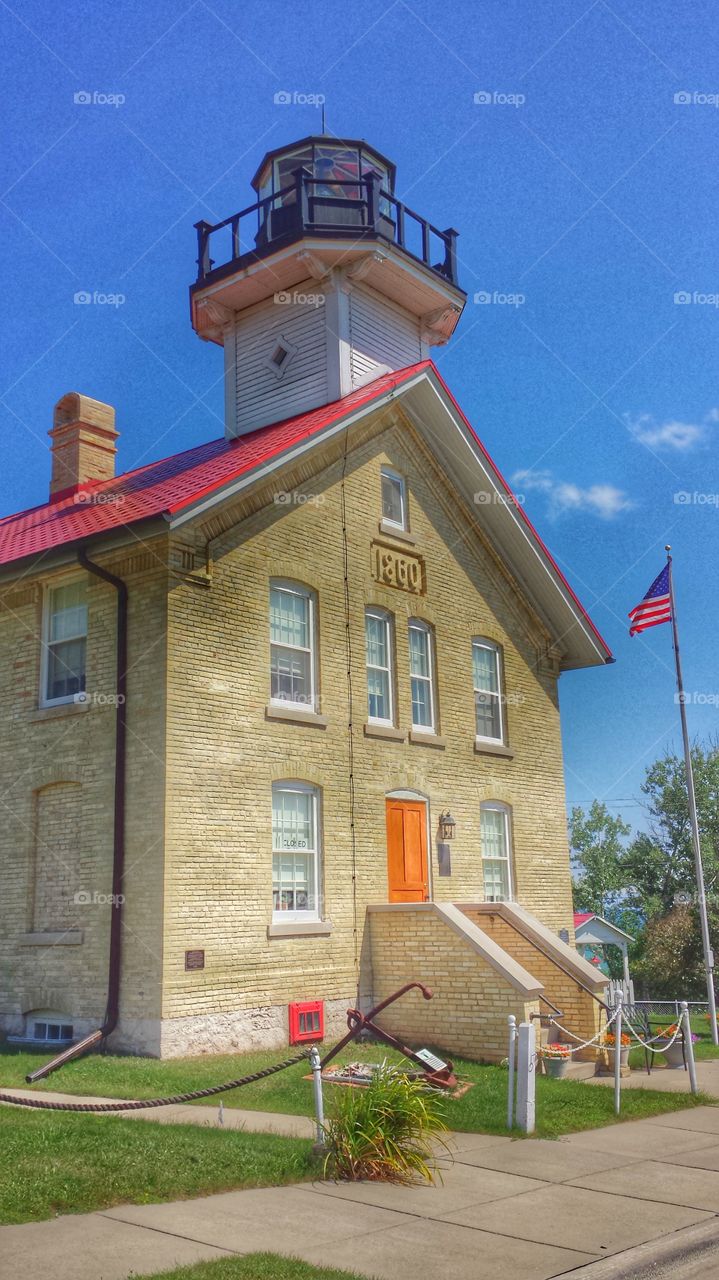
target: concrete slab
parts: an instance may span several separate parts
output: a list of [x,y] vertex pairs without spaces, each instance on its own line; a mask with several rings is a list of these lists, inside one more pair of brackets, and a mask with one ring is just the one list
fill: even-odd
[[[622,1079],[622,1088],[646,1088],[663,1092],[689,1092],[688,1073],[683,1069],[670,1069],[657,1062],[649,1076],[644,1069],[632,1070],[628,1077]],[[697,1075],[699,1090],[713,1097],[719,1097],[719,1059],[697,1061]],[[613,1078],[606,1076],[595,1076],[586,1082],[593,1085],[613,1087]]]
[[586,1174],[605,1170],[642,1157],[571,1146],[555,1140],[536,1140],[513,1143],[509,1148],[457,1152],[454,1158],[456,1163],[478,1165],[483,1168],[495,1170],[552,1183],[561,1183]]
[[719,1173],[713,1171],[648,1160],[634,1163],[610,1171],[573,1180],[570,1185],[670,1204],[697,1208],[719,1213]]
[[229,1256],[225,1249],[155,1233],[94,1215],[69,1215],[51,1221],[0,1228],[0,1268],[4,1277],[51,1277],[55,1280],[124,1280],[129,1275],[149,1275],[175,1267]]
[[451,1154],[461,1151],[471,1150],[475,1151],[501,1147],[509,1147],[521,1140],[515,1139],[509,1136],[467,1132],[454,1132],[446,1136],[449,1145]]
[[445,1220],[527,1240],[581,1250],[605,1256],[711,1218],[710,1212],[647,1201],[570,1186],[547,1186],[519,1197],[486,1205],[479,1205],[446,1215]]
[[680,1166],[719,1171],[719,1144],[713,1147],[706,1147],[696,1151],[674,1153],[668,1158],[668,1162]]
[[424,1217],[441,1217],[463,1207],[515,1196],[541,1187],[542,1183],[535,1179],[456,1164],[441,1169],[441,1180],[433,1186],[416,1186],[406,1187],[374,1182],[343,1183],[317,1182],[313,1188],[320,1195],[349,1202],[372,1205]]
[[384,1208],[333,1199],[330,1212],[329,1198],[318,1195],[308,1184],[297,1187],[273,1188],[225,1193],[195,1200],[139,1206],[127,1205],[104,1211],[104,1216],[160,1232],[172,1233],[208,1244],[221,1243],[224,1248],[241,1253],[271,1248],[279,1252],[295,1253],[302,1239],[330,1246],[335,1242],[386,1230],[406,1222],[406,1217]]
[[444,1222],[405,1219],[403,1225],[365,1237],[360,1245],[351,1241],[325,1248],[307,1245],[297,1250],[297,1255],[314,1264],[356,1270],[381,1280],[467,1280],[546,1280],[594,1260],[596,1256],[589,1253],[531,1243]]
[[658,1123],[647,1125],[639,1120],[603,1128],[567,1135],[558,1140],[561,1145],[570,1145],[579,1149],[603,1151],[622,1157],[650,1159],[656,1155],[661,1158],[670,1157],[673,1152],[698,1149],[716,1144],[716,1134],[665,1127]]
[[666,1128],[686,1129],[704,1133],[719,1134],[719,1106],[702,1106],[681,1111],[671,1112],[661,1116],[657,1116],[641,1121],[645,1125],[657,1124]]

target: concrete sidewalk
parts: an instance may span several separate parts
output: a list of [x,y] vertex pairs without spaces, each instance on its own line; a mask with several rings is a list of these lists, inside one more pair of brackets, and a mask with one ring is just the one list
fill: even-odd
[[299,1256],[310,1262],[352,1270],[384,1280],[463,1280],[485,1276],[495,1280],[542,1280],[568,1274],[580,1280],[581,1268],[649,1241],[659,1248],[682,1239],[677,1233],[697,1228],[719,1237],[719,1108],[703,1107],[546,1141],[475,1134],[453,1134],[453,1158],[442,1161],[442,1183],[435,1187],[402,1188],[379,1184],[309,1183],[291,1187],[227,1193],[194,1200],[143,1206],[128,1205],[88,1215],[63,1217],[53,1221],[0,1228],[0,1254],[7,1275],[52,1275],[55,1280],[123,1280],[203,1259],[264,1250]]
[[[622,1078],[621,1086],[623,1091],[626,1088],[642,1088],[666,1092],[690,1092],[688,1073],[684,1068],[676,1069],[668,1068],[658,1056],[650,1074],[644,1069],[633,1069],[630,1075]],[[719,1098],[719,1058],[697,1061],[696,1066],[698,1087],[700,1091],[710,1096]],[[613,1077],[609,1075],[589,1077],[584,1083],[613,1086]]]

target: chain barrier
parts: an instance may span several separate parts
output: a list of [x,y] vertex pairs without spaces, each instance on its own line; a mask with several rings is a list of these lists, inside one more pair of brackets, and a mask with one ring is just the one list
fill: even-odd
[[[644,1048],[648,1048],[660,1040],[666,1040],[666,1036],[661,1034],[653,1037],[648,1040],[644,1040],[625,1016],[624,1021],[626,1026],[640,1045]],[[652,1050],[656,1053],[662,1053],[671,1048],[674,1043],[682,1032],[682,1026],[680,1020],[672,1037],[662,1048]]]
[[549,1023],[557,1028],[557,1030],[567,1035],[575,1042],[575,1047],[570,1051],[574,1053],[599,1042],[605,1036],[609,1028],[613,1023],[618,1015],[616,1010],[607,1021],[605,1028],[597,1033],[590,1040],[582,1041],[565,1027],[556,1022],[554,1018],[549,1018]]
[[302,1053],[259,1071],[226,1083],[187,1093],[164,1098],[158,1098],[147,1100],[119,1101],[114,1103],[77,1103],[55,1102],[32,1097],[20,1098],[0,1092],[0,1103],[40,1109],[89,1113],[124,1112],[187,1103],[192,1101],[217,1095],[261,1080],[308,1059],[309,1054],[307,1050]]

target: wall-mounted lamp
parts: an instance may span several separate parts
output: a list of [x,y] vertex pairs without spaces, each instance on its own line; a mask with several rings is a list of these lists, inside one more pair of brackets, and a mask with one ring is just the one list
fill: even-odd
[[439,821],[439,834],[441,842],[448,841],[454,838],[456,827],[456,822],[448,809],[440,814]]

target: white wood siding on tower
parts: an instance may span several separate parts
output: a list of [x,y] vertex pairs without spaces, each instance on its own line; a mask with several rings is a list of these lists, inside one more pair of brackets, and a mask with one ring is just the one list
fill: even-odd
[[357,287],[350,294],[350,342],[351,384],[353,388],[361,385],[374,378],[387,369],[399,369],[416,362],[422,358],[419,320],[389,303],[370,290]]
[[[328,397],[324,306],[315,303],[293,302],[286,304],[269,301],[238,318],[234,334],[235,378],[237,405],[235,432],[240,435],[259,427],[308,410],[328,402]],[[284,374],[279,378],[267,364],[276,341],[283,335],[296,349]],[[321,296],[317,290],[312,296]]]

